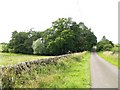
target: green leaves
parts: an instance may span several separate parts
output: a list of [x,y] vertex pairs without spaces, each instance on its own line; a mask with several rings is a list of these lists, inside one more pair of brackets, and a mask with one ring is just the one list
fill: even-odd
[[103,38],[102,37],[101,42],[100,40],[97,44],[97,51],[110,51],[114,46],[114,44],[110,41],[107,39],[106,38],[104,35]]
[[52,55],[56,55],[65,54],[71,52],[78,52],[86,50],[90,50],[95,44],[96,46],[97,39],[96,41],[96,36],[92,33],[90,29],[87,28],[84,24],[85,23],[80,23],[78,24],[70,18],[59,18],[59,19],[53,22],[52,23],[52,27],[51,27],[44,31],[42,35],[43,35],[42,40],[43,38],[44,44],[43,42],[44,48],[45,53],[43,54]]
[[31,54],[35,53],[34,54],[56,55],[59,55],[68,53],[73,52],[71,53],[78,52],[88,50],[89,50],[97,43],[97,39],[93,32],[91,32],[91,29],[89,29],[85,26],[83,22],[77,23],[70,18],[59,18],[59,19],[53,22],[51,27],[42,32],[31,31],[33,30],[31,29],[30,31],[26,32],[20,32],[14,31],[12,34],[12,38],[9,43],[9,49],[13,52],[18,53]]
[[40,33],[35,31],[21,32],[14,31],[12,34],[12,39],[10,41],[8,46],[11,51],[15,53],[21,53],[28,54],[32,54],[33,52],[32,45],[34,40],[35,40],[41,37]]

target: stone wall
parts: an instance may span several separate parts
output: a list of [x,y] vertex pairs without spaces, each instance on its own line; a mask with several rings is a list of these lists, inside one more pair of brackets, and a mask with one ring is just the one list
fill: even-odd
[[65,55],[57,56],[55,57],[42,59],[34,60],[26,62],[22,62],[14,65],[10,65],[6,67],[4,66],[0,67],[0,75],[1,77],[4,73],[6,71],[10,73],[14,71],[15,74],[19,74],[23,71],[28,71],[29,72],[32,68],[33,64],[34,66],[41,65],[54,64],[56,64],[58,60],[62,59],[60,58],[65,58],[69,56],[71,54],[67,54]]
[[59,60],[63,60],[61,59],[66,58],[69,56],[70,56],[70,54],[66,54],[66,55],[57,56],[52,58],[48,58],[35,60],[30,61],[26,62],[22,62],[14,65],[10,65],[6,67],[4,66],[0,67],[0,89],[8,87],[6,88],[8,88],[12,86],[12,83],[14,83],[14,80],[12,76],[13,74],[19,76],[20,73],[21,75],[22,71],[28,72],[27,73],[31,74],[31,73],[33,69],[38,67],[41,66],[46,66],[48,64],[57,64],[58,59]]

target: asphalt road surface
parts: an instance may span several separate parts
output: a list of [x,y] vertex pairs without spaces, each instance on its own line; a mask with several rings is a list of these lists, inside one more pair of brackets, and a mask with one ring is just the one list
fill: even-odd
[[111,64],[100,57],[98,56],[96,52],[92,52],[91,55],[90,67],[91,69],[91,78],[92,88],[118,88],[118,68],[115,66],[111,65]]

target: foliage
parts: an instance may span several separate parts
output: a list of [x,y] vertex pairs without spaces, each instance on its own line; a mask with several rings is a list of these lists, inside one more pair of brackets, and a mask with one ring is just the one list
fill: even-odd
[[[96,37],[92,31],[91,33],[91,29],[88,29],[82,22],[78,24],[70,18],[66,19],[68,18],[59,18],[59,19],[53,22],[52,23],[52,27],[49,28],[43,32],[42,37],[42,41],[41,41],[43,44],[44,49],[44,53],[42,53],[40,54],[53,55],[57,55],[64,54],[72,52],[72,53],[77,52],[88,50],[90,50],[95,44],[96,46],[97,39],[96,41]],[[34,52],[38,52],[38,50],[36,49],[34,49]],[[41,52],[42,47],[41,49],[39,49],[39,53],[40,52]],[[35,45],[37,46],[39,47],[39,45]]]
[[115,44],[117,45],[113,45],[115,46],[110,50],[114,52],[112,53],[119,53],[120,51],[120,45],[119,44]]
[[103,36],[102,40],[97,43],[97,51],[109,51],[114,47],[114,43],[113,45],[112,41],[110,41],[107,39],[105,38],[107,37]]
[[8,43],[1,43],[0,46],[1,44],[0,48],[1,46],[1,52],[9,52]]
[[[43,65],[37,66],[39,67],[33,66],[34,68],[31,73],[28,73],[24,71],[23,70],[22,74],[17,75],[13,73],[11,74],[9,74],[9,72],[4,73],[7,74],[3,76],[3,87],[20,88],[90,88],[91,84],[90,86],[90,68],[89,63],[90,53],[83,53],[85,54],[78,53],[80,54],[75,54],[67,58],[62,59],[58,61],[56,65],[54,64],[50,64],[42,66]],[[10,81],[9,81],[5,78],[8,76]]]
[[15,53],[31,54],[33,53],[32,45],[33,41],[41,37],[40,32],[38,32],[30,30],[29,32],[20,32],[14,31],[12,34],[12,38],[9,43],[9,48],[13,50],[10,50]]
[[69,53],[79,52],[82,51],[89,50],[97,43],[97,39],[93,32],[91,32],[91,29],[87,28],[84,24],[83,22],[77,23],[70,18],[59,18],[59,19],[53,22],[52,21],[52,26],[46,30],[42,32],[31,31],[33,30],[31,29],[30,31],[26,32],[21,32],[13,31],[11,39],[8,45],[9,51],[10,52],[16,53],[29,54],[33,54],[50,55],[59,55]]

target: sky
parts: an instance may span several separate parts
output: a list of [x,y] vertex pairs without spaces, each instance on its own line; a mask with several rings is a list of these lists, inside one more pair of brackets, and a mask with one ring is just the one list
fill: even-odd
[[88,28],[92,28],[91,29],[97,37],[97,40],[100,41],[104,34],[106,37],[106,38],[112,41],[114,42],[112,43],[118,43],[118,1],[120,0],[0,0],[0,43],[3,42],[9,42],[10,38],[11,40],[11,35],[13,31],[17,30],[18,31],[27,31],[31,29],[29,28],[34,28],[33,30],[39,31],[43,31],[50,27],[51,27],[53,21],[57,20],[59,18],[66,18],[70,17],[73,18],[73,21],[80,22],[84,22],[84,23]]

